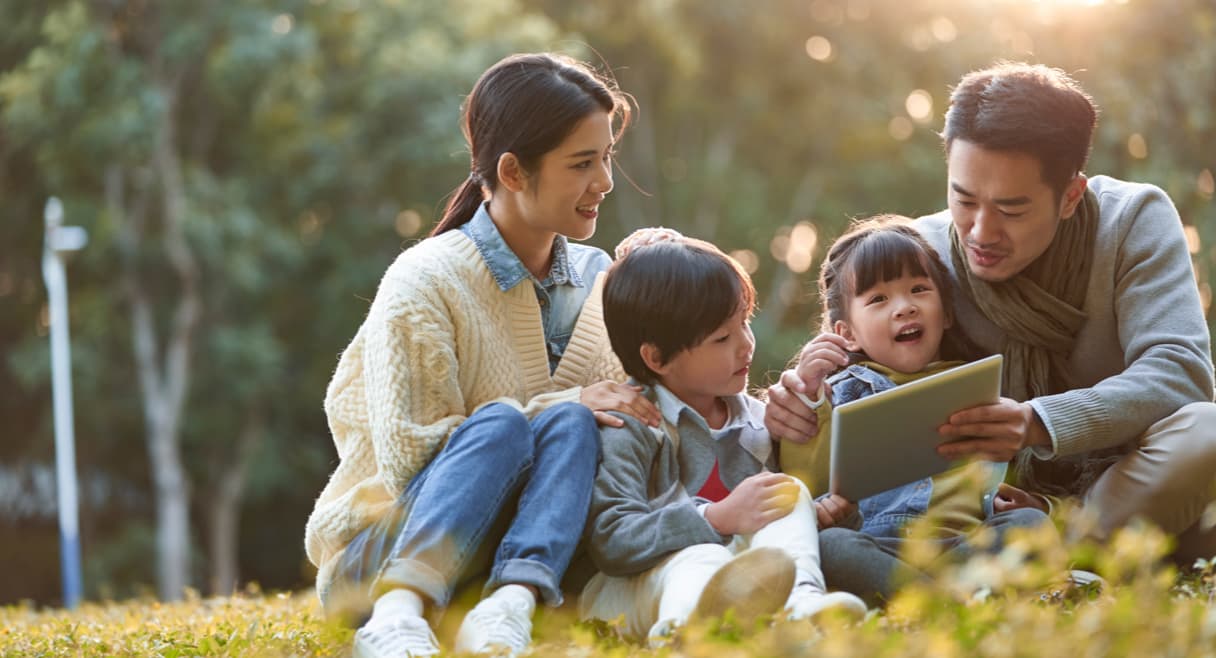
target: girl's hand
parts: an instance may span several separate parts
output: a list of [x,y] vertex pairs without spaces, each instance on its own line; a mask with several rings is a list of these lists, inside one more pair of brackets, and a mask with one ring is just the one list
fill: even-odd
[[642,387],[609,381],[603,381],[583,387],[580,396],[580,403],[592,410],[599,424],[612,427],[622,427],[625,421],[604,412],[617,411],[631,416],[652,427],[658,427],[661,419],[660,413],[655,405],[641,394]]
[[1015,509],[1028,507],[1038,509],[1044,512],[1050,512],[1050,507],[1046,499],[1006,483],[1001,482],[993,502],[994,511],[998,513]]
[[849,358],[846,346],[847,341],[840,335],[832,333],[821,333],[806,345],[801,352],[796,370],[805,385],[808,397],[816,401],[827,376],[839,369],[848,365]]
[[832,527],[842,522],[857,510],[857,504],[837,494],[832,494],[815,502],[818,526],[819,530]]
[[705,511],[705,518],[718,533],[725,535],[754,533],[770,523],[787,515],[793,510],[801,490],[794,478],[780,473],[762,472],[744,479],[724,500],[710,504]]
[[662,227],[649,227],[636,230],[620,242],[615,249],[615,258],[619,260],[624,257],[635,248],[667,240],[677,240],[683,237],[677,230]]

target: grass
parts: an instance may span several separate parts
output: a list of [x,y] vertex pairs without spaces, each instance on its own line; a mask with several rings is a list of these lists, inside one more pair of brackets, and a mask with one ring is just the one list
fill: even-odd
[[[995,656],[1067,656],[1071,658],[1094,656],[1216,656],[1216,564],[1201,560],[1182,572],[1161,558],[1170,547],[1167,538],[1149,528],[1121,531],[1106,545],[1043,549],[1033,534],[1014,540],[1002,553],[955,567],[934,568],[933,585],[907,588],[883,610],[855,623],[829,617],[816,624],[776,621],[754,629],[740,629],[728,619],[706,628],[690,628],[675,647],[654,652],[619,634],[613,624],[577,623],[567,609],[541,611],[536,622],[534,656],[716,656],[733,657],[776,656]],[[28,605],[0,608],[0,656],[349,656],[353,631],[322,618],[313,592],[262,594],[254,588],[232,598],[204,599],[193,596],[177,604],[145,600],[89,603],[72,612],[58,609],[37,610]],[[1047,584],[1064,568],[1080,561],[1102,572],[1110,582],[1104,590]],[[450,637],[461,615],[451,612],[440,623],[440,641]],[[1029,566],[1016,566],[1031,549],[1041,556]]]

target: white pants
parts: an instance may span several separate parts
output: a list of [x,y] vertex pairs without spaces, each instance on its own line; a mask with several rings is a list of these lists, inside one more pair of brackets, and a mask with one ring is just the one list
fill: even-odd
[[1084,506],[1096,513],[1098,538],[1103,538],[1135,517],[1142,517],[1154,522],[1167,532],[1177,534],[1179,538],[1177,553],[1181,558],[1212,557],[1216,554],[1216,527],[1200,528],[1200,519],[1206,507],[1216,499],[1216,403],[1202,402],[1190,404],[1151,426],[1139,440],[1138,449],[1125,456],[1102,474],[1084,497]]
[[750,536],[736,535],[729,545],[696,544],[675,552],[647,571],[628,577],[610,577],[598,572],[588,583],[580,596],[579,614],[582,619],[614,620],[623,615],[625,632],[636,637],[645,637],[653,625],[661,621],[684,620],[690,615],[707,583],[717,570],[739,553],[749,548],[769,547],[783,549],[794,561],[797,575],[795,583],[808,583],[822,592],[825,582],[819,565],[819,544],[814,504],[805,486],[799,481],[801,492],[793,510],[788,515],[769,524]]

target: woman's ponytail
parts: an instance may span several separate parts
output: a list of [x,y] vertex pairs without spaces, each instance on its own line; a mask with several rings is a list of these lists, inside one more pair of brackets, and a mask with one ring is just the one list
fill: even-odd
[[472,219],[478,208],[484,200],[483,188],[479,177],[475,174],[471,174],[451,194],[440,221],[428,236],[433,237],[460,227]]

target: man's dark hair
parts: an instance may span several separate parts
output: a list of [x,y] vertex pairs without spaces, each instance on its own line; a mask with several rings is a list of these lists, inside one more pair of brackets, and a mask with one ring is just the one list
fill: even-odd
[[942,136],[947,156],[954,140],[963,140],[985,149],[1022,152],[1036,158],[1040,163],[1042,180],[1054,190],[1057,199],[1061,197],[1068,183],[1083,170],[1090,152],[1093,132],[1097,121],[1097,107],[1074,79],[1059,69],[1022,63],[1001,62],[989,68],[968,73],[952,91]]
[[751,316],[755,303],[755,291],[749,275],[737,262],[710,243],[690,238],[680,238],[637,247],[608,270],[603,293],[603,315],[611,345],[628,375],[643,383],[655,383],[658,374],[646,366],[640,354],[641,345],[648,343],[657,346],[664,364],[682,351],[696,346],[741,309]]

